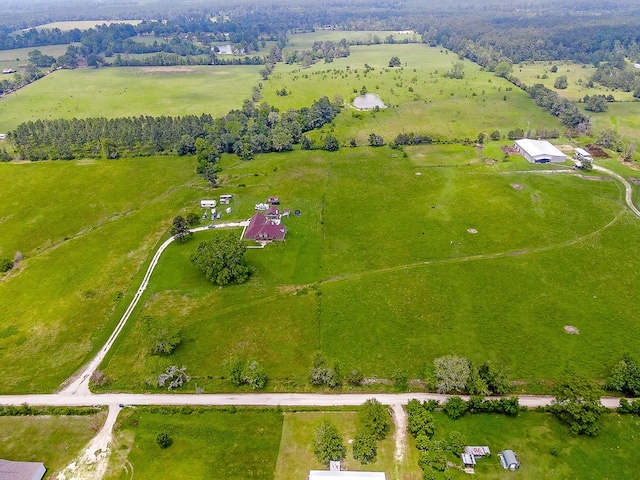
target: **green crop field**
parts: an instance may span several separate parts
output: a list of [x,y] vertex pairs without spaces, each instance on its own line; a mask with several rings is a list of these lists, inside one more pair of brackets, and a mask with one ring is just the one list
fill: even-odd
[[[275,410],[210,410],[189,414],[152,413],[153,408],[140,411],[124,410],[120,417],[121,426],[115,433],[115,448],[111,458],[109,471],[105,478],[109,480],[135,478],[154,478],[177,479],[197,478],[226,479],[273,479],[282,431],[283,413]],[[174,443],[168,448],[162,449],[157,445],[156,437],[159,432],[168,433]]]
[[[246,254],[257,272],[248,284],[220,289],[212,287],[188,261],[198,242],[215,234],[207,231],[167,250],[151,280],[138,314],[172,318],[183,330],[184,344],[170,357],[149,356],[142,346],[144,334],[135,318],[105,368],[113,383],[107,389],[155,390],[155,377],[169,364],[187,365],[191,375],[208,391],[233,389],[221,378],[221,363],[231,354],[262,360],[272,381],[270,389],[305,389],[313,351],[321,350],[346,371],[358,366],[367,376],[389,377],[396,368],[406,369],[413,378],[422,376],[426,365],[439,356],[454,352],[479,362],[493,358],[510,366],[515,378],[530,383],[524,390],[554,378],[568,365],[601,379],[624,351],[636,349],[638,307],[633,295],[620,296],[619,291],[633,291],[639,280],[632,254],[625,254],[623,244],[639,236],[636,220],[624,210],[617,185],[610,181],[591,181],[567,174],[547,175],[508,169],[502,161],[499,169],[475,161],[456,167],[425,167],[439,164],[440,146],[432,152],[420,146],[418,161],[385,147],[345,149],[335,153],[299,152],[261,156],[248,163],[229,158],[223,162],[225,190],[236,195],[235,213],[246,219],[252,212],[252,205],[273,194],[282,196],[283,208],[301,209],[303,216],[287,219],[288,241]],[[527,350],[511,340],[514,330],[527,343]],[[576,325],[581,335],[566,335],[564,325]]]
[[85,356],[102,344],[113,328],[112,316],[126,307],[121,299],[132,285],[132,281],[142,264],[149,258],[170,225],[171,218],[206,194],[203,183],[195,179],[193,158],[165,158],[107,161],[48,162],[33,164],[0,164],[0,173],[5,183],[0,195],[0,256],[13,259],[16,251],[22,252],[24,259],[20,267],[0,279],[0,304],[7,306],[0,325],[0,371],[11,372],[0,388],[3,393],[52,391],[81,364]]
[[52,480],[56,478],[56,474],[80,454],[82,449],[101,427],[105,418],[105,414],[101,413],[97,415],[85,416],[65,416],[61,415],[45,416],[6,416],[0,417],[0,458],[15,461],[43,462],[47,470],[46,479]]
[[[436,439],[445,438],[448,432],[457,431],[463,434],[469,445],[488,445],[493,456],[478,460],[475,472],[479,477],[489,479],[509,479],[572,478],[588,480],[611,478],[633,478],[638,474],[633,452],[627,447],[637,442],[640,418],[631,415],[605,414],[602,419],[602,429],[596,437],[577,436],[570,434],[568,427],[550,414],[531,412],[520,413],[517,418],[494,414],[467,415],[457,420],[451,420],[445,414],[436,412],[434,416],[436,421]],[[503,469],[497,454],[507,448],[517,453],[521,466],[515,473]],[[464,473],[451,469],[454,479],[469,478]],[[460,459],[449,455],[447,459],[460,466]]]
[[0,100],[0,132],[7,132],[24,121],[54,118],[82,118],[103,116],[109,118],[144,115],[169,116],[209,114],[220,116],[232,109],[240,107],[244,99],[248,98],[252,87],[258,83],[260,66],[191,66],[187,67],[145,67],[63,70],[55,72]]
[[[517,127],[523,128],[559,128],[558,121],[534,105],[526,94],[506,81],[468,61],[464,61],[465,75],[463,79],[451,79],[443,76],[459,58],[450,52],[421,44],[353,46],[349,57],[337,59],[330,64],[318,63],[304,70],[296,65],[279,65],[263,88],[264,100],[283,109],[305,107],[321,95],[333,96],[340,95],[349,107],[336,119],[334,127],[325,127],[324,131],[332,131],[346,144],[352,137],[360,145],[366,145],[369,134],[373,132],[380,134],[389,142],[400,132],[413,132],[448,138],[476,138],[478,133],[498,130],[504,133]],[[371,93],[377,93],[389,108],[376,112],[359,112],[350,105],[363,86]],[[403,68],[387,68],[391,56],[398,56],[403,64]],[[290,93],[286,96],[278,96],[276,92],[285,88]],[[366,71],[365,65],[369,65],[373,70]]]

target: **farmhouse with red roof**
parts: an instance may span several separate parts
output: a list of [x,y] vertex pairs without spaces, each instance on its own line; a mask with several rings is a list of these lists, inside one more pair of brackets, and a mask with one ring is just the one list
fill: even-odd
[[276,240],[284,240],[286,233],[286,227],[280,223],[280,219],[270,219],[258,211],[251,217],[249,225],[245,231],[244,238],[261,242],[268,242]]

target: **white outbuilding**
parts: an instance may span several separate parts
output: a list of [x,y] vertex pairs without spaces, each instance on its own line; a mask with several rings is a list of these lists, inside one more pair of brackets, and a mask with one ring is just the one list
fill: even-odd
[[543,140],[521,139],[515,141],[514,148],[530,162],[535,163],[564,162],[568,157],[556,147],[547,141]]
[[217,201],[215,200],[201,200],[201,207],[203,208],[207,208],[216,207],[217,205]]

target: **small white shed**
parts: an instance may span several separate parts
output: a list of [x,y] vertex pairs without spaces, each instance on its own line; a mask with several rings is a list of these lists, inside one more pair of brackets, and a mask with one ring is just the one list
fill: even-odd
[[201,200],[201,207],[203,208],[207,208],[216,207],[217,205],[217,201],[215,200]]

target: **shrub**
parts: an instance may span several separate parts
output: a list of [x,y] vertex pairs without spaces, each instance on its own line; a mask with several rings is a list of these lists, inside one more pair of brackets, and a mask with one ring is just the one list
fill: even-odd
[[466,386],[470,376],[470,368],[469,361],[465,358],[450,355],[434,359],[434,375],[436,379],[436,388],[439,393],[461,392],[465,391]]
[[335,362],[333,368],[327,367],[326,362],[322,354],[318,352],[314,357],[314,365],[309,376],[309,382],[315,386],[327,386],[333,388],[341,385],[341,377],[338,364]]
[[362,373],[357,369],[352,369],[347,375],[345,379],[347,383],[354,386],[358,386],[362,384],[364,377]]
[[390,416],[386,406],[383,405],[375,399],[369,399],[361,406],[358,415],[358,419],[359,427],[372,435],[377,440],[383,440],[387,436],[390,429]]
[[0,258],[0,273],[4,273],[12,269],[13,267],[13,261],[8,257],[4,257]]
[[464,451],[466,444],[466,438],[460,433],[456,431],[449,432],[447,439],[447,446],[450,451],[456,456],[460,456],[460,454]]
[[457,396],[452,396],[445,403],[443,407],[444,412],[452,419],[457,419],[463,416],[467,409],[467,405],[465,401],[461,397]]
[[416,399],[411,399],[407,405],[408,420],[407,429],[415,438],[422,434],[430,438],[435,434],[435,423],[432,415],[425,405]]
[[402,391],[406,391],[409,385],[408,382],[408,375],[406,371],[400,369],[396,369],[393,374],[392,377],[393,382],[396,389]]
[[173,441],[169,435],[165,432],[160,432],[159,434],[158,432],[156,439],[157,443],[161,449],[165,449],[169,447],[173,444]]

